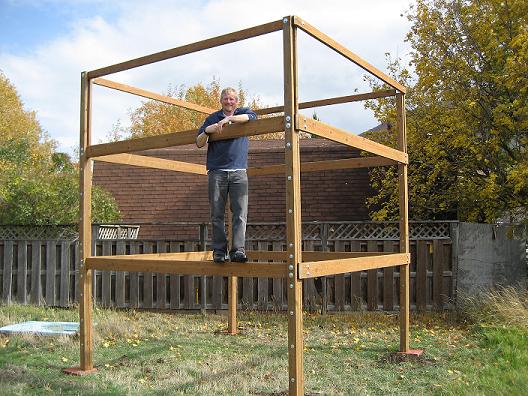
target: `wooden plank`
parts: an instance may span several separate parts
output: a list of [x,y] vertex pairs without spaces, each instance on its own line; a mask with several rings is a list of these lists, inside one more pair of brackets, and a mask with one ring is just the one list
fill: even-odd
[[80,201],[79,244],[80,268],[80,303],[79,307],[80,323],[80,369],[87,372],[93,370],[93,310],[92,288],[95,281],[92,271],[87,269],[85,265],[86,258],[96,253],[92,244],[96,242],[92,237],[91,212],[92,182],[92,176],[93,162],[87,157],[86,152],[91,143],[91,88],[86,71],[81,74],[80,126],[80,181],[79,185]]
[[[175,274],[170,274],[169,280],[170,298],[170,309],[179,309],[181,304],[180,297],[180,276]],[[179,244],[171,240],[169,247],[171,253],[179,252]]]
[[224,286],[223,277],[221,276],[213,276],[212,295],[213,304],[213,308],[218,309],[222,309],[223,294],[224,290]]
[[403,93],[406,93],[406,88],[402,85],[363,59],[316,28],[300,18],[296,16],[294,18],[294,22],[296,26],[308,34],[333,50],[351,61],[363,69],[381,80],[392,87]]
[[60,245],[61,247],[61,262],[60,269],[61,267],[60,280],[60,307],[68,307],[69,305],[70,276],[70,265],[69,243],[63,240]]
[[31,241],[32,259],[31,294],[31,298],[30,300],[33,305],[41,305],[42,296],[41,273],[41,241]]
[[[139,272],[130,272],[129,275],[130,282],[129,297],[129,307],[135,308],[139,308]],[[139,252],[139,241],[132,241],[130,244],[130,250],[131,256]]]
[[4,260],[3,277],[3,292],[2,296],[5,304],[11,304],[12,300],[12,295],[11,297],[12,289],[12,282],[13,260],[13,241],[7,240],[4,243]]
[[[91,158],[116,154],[124,153],[189,144],[195,144],[198,129],[194,129],[193,130],[183,131],[122,141],[92,145],[86,149],[86,155]],[[222,134],[215,134],[210,137],[210,141],[230,139],[242,136],[250,136],[284,131],[283,116],[260,119],[242,124],[234,124],[224,127]]]
[[444,267],[444,258],[445,256],[443,250],[444,246],[442,240],[435,239],[433,242],[433,305],[434,309],[439,310],[443,310],[443,303],[444,293],[443,289]]
[[[301,172],[314,172],[326,170],[337,170],[348,169],[365,168],[381,166],[388,166],[397,164],[395,160],[377,156],[372,157],[353,158],[345,159],[307,162],[301,163]],[[279,174],[283,174],[285,171],[285,164],[280,164],[278,165],[272,165],[248,168],[247,172],[249,176],[257,176]]]
[[408,263],[411,255],[402,253],[395,253],[384,255],[331,260],[311,262],[305,262],[300,265],[300,279],[311,278],[326,275],[331,275],[356,271],[382,268],[399,265],[403,263]]
[[[339,251],[331,252],[309,251],[303,251],[303,257],[304,261],[321,261],[333,259],[347,258],[362,257],[381,256],[385,255],[392,254],[391,252],[381,252],[373,251],[365,252],[355,251],[351,252]],[[342,242],[340,241],[336,241],[336,246],[344,247],[338,242]]]
[[416,300],[416,309],[423,312],[426,308],[427,302],[427,270],[428,252],[428,248],[427,241],[420,240],[417,241],[416,270],[415,282]]
[[[373,269],[369,269],[367,272],[367,310],[378,310],[378,268]],[[377,241],[369,240],[367,243],[367,248],[369,252],[373,252],[378,253],[378,248]]]
[[[171,252],[155,253],[133,254],[128,255],[104,256],[98,256],[101,257],[105,257],[119,259],[123,259],[150,260],[155,259],[155,260],[178,261],[201,261],[212,260],[212,250],[207,252]],[[179,243],[175,243],[171,242],[171,246],[175,246],[179,249]],[[192,249],[192,241],[187,245]],[[149,250],[152,251],[152,248]]]
[[169,160],[165,159],[132,154],[122,153],[124,154],[115,154],[104,156],[100,156],[95,158],[96,161],[100,161],[119,164],[157,169],[205,175],[207,174],[206,165],[188,163],[180,161]]
[[[409,286],[410,282],[409,263],[400,267],[400,352],[405,352],[409,351],[410,327],[410,299]],[[403,163],[398,165],[398,170],[399,174],[398,181],[399,202],[400,216],[400,252],[410,254],[409,237],[408,198],[408,168],[407,164]],[[403,94],[397,94],[396,99],[398,134],[398,148],[403,152],[407,153],[406,121],[405,108],[405,98]]]
[[[142,269],[136,271],[143,272],[143,308],[153,308],[153,274],[153,270],[149,265],[145,265]],[[153,246],[151,241],[145,241],[143,246],[143,250],[144,254],[152,253]],[[126,270],[131,272],[136,270],[129,269],[125,269]],[[130,260],[134,260],[132,257]]]
[[[299,103],[299,109],[304,109],[316,107],[321,107],[330,105],[347,103],[366,100],[387,97],[396,95],[397,91],[393,90],[382,90],[373,92],[344,96],[334,97],[330,98]],[[284,112],[284,106],[276,106],[273,107],[255,110],[256,115],[260,115],[279,113]]]
[[18,241],[18,264],[17,287],[17,301],[22,304],[27,304],[27,276],[28,272],[27,249],[27,241]]
[[[140,272],[148,270],[158,272],[164,272],[168,274],[205,275],[240,276],[255,277],[283,278],[286,277],[286,269],[284,264],[276,263],[257,263],[248,261],[247,263],[232,263],[230,262],[219,265],[210,261],[176,261],[170,262],[166,260],[141,260],[131,259],[127,260],[102,257],[91,257],[86,261],[86,265],[91,269],[122,271],[136,271]],[[333,260],[329,261],[321,261],[306,263],[313,266],[317,272],[319,266],[323,263],[343,260]],[[371,260],[379,257],[371,257],[362,259],[347,259],[350,260]]]
[[49,306],[55,306],[56,302],[55,288],[56,274],[56,241],[47,241],[46,244],[46,304]]
[[[117,271],[115,275],[115,305],[120,308],[126,307],[125,300],[125,272],[121,271]],[[118,240],[116,243],[116,255],[124,255],[126,251],[126,244],[124,240]]]
[[189,44],[137,58],[88,72],[88,78],[92,79],[103,76],[161,61],[215,47],[247,39],[280,30],[282,29],[282,21],[280,20],[230,33]]
[[[166,297],[167,293],[166,274],[164,273],[156,273],[157,283],[157,309],[165,309],[167,304]],[[157,250],[158,254],[166,253],[166,241],[157,241]]]
[[216,110],[193,103],[181,100],[142,89],[119,83],[101,78],[97,78],[92,81],[94,84],[136,95],[161,102],[174,105],[199,112],[200,113],[208,115],[216,111]]
[[288,276],[287,280],[288,288],[288,359],[289,375],[288,379],[290,395],[303,395],[304,384],[303,363],[303,348],[302,293],[302,282],[299,278],[299,266],[302,261],[301,242],[302,238],[301,221],[300,158],[299,138],[297,121],[298,105],[297,58],[297,41],[296,30],[293,26],[293,17],[284,18],[283,35],[284,87],[285,141],[291,144],[290,149],[285,149],[286,179],[286,215],[288,266]]
[[300,115],[298,116],[299,129],[305,132],[311,133],[327,139],[377,155],[405,164],[408,164],[408,155],[404,152],[392,148],[351,133],[347,131],[343,130],[317,120]]
[[244,277],[242,280],[242,303],[244,308],[247,309],[253,309],[254,307],[254,288],[253,290],[254,280],[252,276],[250,277]]
[[[388,267],[383,269],[383,309],[387,311],[394,311],[394,267]],[[383,248],[384,252],[389,253],[393,253],[393,249],[394,245],[392,241],[383,241]]]
[[[334,283],[335,295],[335,307],[337,311],[343,311],[345,303],[345,279],[344,274],[336,274]],[[344,241],[335,241],[335,247],[336,251],[343,252],[344,250]],[[305,255],[302,256],[306,259]]]
[[[113,273],[112,272],[113,268],[110,268],[102,273],[102,293],[101,300],[102,306],[106,307],[110,307],[112,304],[112,277]],[[102,250],[103,256],[110,256],[112,252],[112,241],[104,240],[102,243]]]

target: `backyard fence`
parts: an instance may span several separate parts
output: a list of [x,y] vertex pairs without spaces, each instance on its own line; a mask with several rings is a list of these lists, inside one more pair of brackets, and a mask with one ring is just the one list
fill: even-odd
[[[79,245],[72,228],[39,229],[40,240],[27,238],[36,232],[21,227],[17,230],[5,226],[0,232],[0,272],[1,298],[4,303],[39,304],[66,307],[78,302],[79,286]],[[94,271],[94,298],[99,305],[107,307],[188,310],[209,309],[227,309],[227,278],[219,276],[198,276],[112,271]],[[418,310],[449,308],[455,295],[456,275],[456,257],[453,253],[453,235],[458,227],[456,222],[430,222],[426,223],[411,223],[411,262],[410,273],[411,307]],[[399,308],[399,267],[371,270],[305,280],[303,300],[307,309],[319,309],[331,311],[350,310],[395,310]],[[342,222],[338,223],[303,223],[303,251],[364,251],[399,252],[399,234],[397,223]],[[187,240],[93,239],[92,253],[97,256],[106,255],[200,251],[210,249],[206,224],[195,224],[196,238]],[[283,310],[287,308],[286,282],[282,279],[262,278],[238,278],[238,304],[240,309]],[[247,250],[285,251],[285,225],[275,224],[248,224],[247,237]],[[94,236],[105,235],[94,225]]]

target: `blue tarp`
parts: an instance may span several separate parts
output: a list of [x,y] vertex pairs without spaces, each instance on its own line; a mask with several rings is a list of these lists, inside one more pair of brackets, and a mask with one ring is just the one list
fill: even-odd
[[42,335],[76,335],[79,331],[79,322],[55,322],[33,321],[26,322],[5,326],[0,329],[0,333],[10,334],[21,333],[28,333]]

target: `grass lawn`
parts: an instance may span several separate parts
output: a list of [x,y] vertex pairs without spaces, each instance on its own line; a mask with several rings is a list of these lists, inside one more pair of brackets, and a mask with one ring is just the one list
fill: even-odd
[[[221,334],[226,327],[226,317],[221,315],[180,314],[96,309],[94,313],[95,328],[94,359],[98,372],[93,375],[79,377],[62,374],[62,369],[79,364],[79,346],[77,337],[35,336],[0,336],[0,395],[62,394],[105,395],[141,394],[242,395],[287,395],[287,322],[284,314],[245,312],[239,314],[240,334],[233,336]],[[398,319],[396,315],[379,312],[328,314],[305,314],[305,352],[304,357],[305,393],[312,395],[403,395],[412,394],[525,395],[528,391],[528,329],[523,323],[503,324],[488,321],[481,323],[456,321],[449,313],[416,314],[412,318],[412,347],[425,349],[420,359],[398,359],[392,354],[399,346]],[[28,320],[78,321],[77,310],[0,304],[0,326]]]

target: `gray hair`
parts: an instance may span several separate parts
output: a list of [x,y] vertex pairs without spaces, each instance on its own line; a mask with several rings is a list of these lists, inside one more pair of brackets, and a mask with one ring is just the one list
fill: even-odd
[[238,94],[236,90],[234,88],[230,87],[225,87],[221,92],[221,96],[219,97],[223,98],[226,94],[230,93],[234,94],[238,101]]

